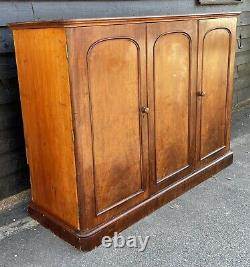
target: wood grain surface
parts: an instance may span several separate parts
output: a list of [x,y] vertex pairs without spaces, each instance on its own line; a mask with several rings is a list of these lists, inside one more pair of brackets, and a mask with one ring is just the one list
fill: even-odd
[[66,39],[64,29],[45,29],[41,30],[28,30],[14,31],[15,44],[22,110],[27,154],[31,175],[32,201],[65,223],[75,228],[79,228],[78,217],[78,209],[75,166],[73,144],[73,136],[70,97],[70,92],[67,60],[66,55]]

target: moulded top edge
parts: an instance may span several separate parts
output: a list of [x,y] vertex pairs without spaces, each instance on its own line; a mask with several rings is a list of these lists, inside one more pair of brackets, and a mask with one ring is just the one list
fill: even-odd
[[242,12],[229,12],[225,13],[201,14],[179,15],[152,16],[132,17],[123,17],[101,18],[93,18],[79,19],[57,20],[39,21],[17,22],[8,24],[11,29],[28,29],[49,28],[62,28],[73,27],[92,26],[121,24],[132,23],[147,23],[161,21],[183,20],[194,19],[204,19],[211,18],[228,17],[237,16]]

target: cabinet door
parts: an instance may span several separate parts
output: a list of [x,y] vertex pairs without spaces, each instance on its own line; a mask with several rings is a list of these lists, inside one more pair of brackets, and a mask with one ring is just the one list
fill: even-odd
[[199,51],[198,60],[199,64],[198,85],[198,106],[199,114],[197,134],[198,147],[197,154],[198,166],[202,166],[226,153],[229,149],[230,135],[230,126],[232,103],[232,94],[233,76],[234,64],[235,40],[236,18],[221,18],[217,19],[199,20]]
[[146,25],[136,25],[100,26],[68,29],[67,33],[69,48],[70,69],[73,94],[73,102],[77,156],[77,168],[79,176],[79,194],[82,198],[80,204],[82,208],[80,214],[82,227],[85,229],[104,222],[141,202],[148,197],[148,136],[147,115],[141,112],[142,107],[147,106],[146,81]]
[[150,172],[151,188],[153,192],[157,191],[173,183],[193,171],[195,158],[196,98],[197,36],[197,21],[179,21],[177,22],[165,22],[149,24],[147,33],[148,39],[148,75],[149,101],[150,111],[149,115],[150,133]]

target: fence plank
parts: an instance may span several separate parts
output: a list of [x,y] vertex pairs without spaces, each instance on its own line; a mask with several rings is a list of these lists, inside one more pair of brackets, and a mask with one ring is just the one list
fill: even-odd
[[243,39],[248,38],[250,38],[250,25],[241,25],[243,26],[238,26],[237,29],[237,37],[238,35],[239,37],[240,33]]
[[235,82],[235,86],[237,89],[238,90],[239,90],[249,87],[250,83],[250,75],[244,75],[246,76],[242,76],[236,79]]
[[3,53],[10,53],[14,51],[13,36],[11,30],[7,28],[3,27],[1,27],[0,30],[0,54]]
[[1,81],[0,79],[0,105],[3,104],[7,104],[17,102],[19,102],[19,96],[18,87],[16,79],[6,80],[2,79]]
[[250,99],[250,87],[246,88],[243,89],[238,91],[237,93],[238,103],[246,101],[248,99]]
[[[240,40],[238,37],[237,39],[236,52],[241,52],[250,50],[250,38]],[[241,41],[242,47],[240,48],[238,47],[238,43],[240,43]]]
[[236,53],[236,64],[239,65],[243,64],[248,63],[250,62],[250,55],[249,51],[244,51],[242,52]]
[[238,25],[249,25],[250,23],[250,11],[244,11],[246,12],[241,12],[243,13],[239,16],[238,21]]

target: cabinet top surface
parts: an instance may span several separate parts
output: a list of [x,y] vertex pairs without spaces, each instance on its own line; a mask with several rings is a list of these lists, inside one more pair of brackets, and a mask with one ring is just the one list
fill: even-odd
[[125,17],[103,18],[76,19],[62,20],[38,21],[21,22],[11,23],[9,25],[11,29],[24,29],[55,28],[78,27],[109,25],[121,24],[134,23],[151,23],[159,21],[187,20],[194,19],[203,19],[223,17],[227,17],[238,16],[241,12],[229,12],[225,13],[205,14],[178,15],[170,16],[171,15],[165,16],[154,16],[132,17]]

